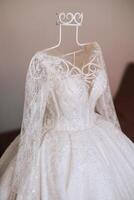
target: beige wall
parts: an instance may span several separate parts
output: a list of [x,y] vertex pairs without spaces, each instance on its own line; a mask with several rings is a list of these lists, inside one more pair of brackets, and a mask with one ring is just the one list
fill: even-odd
[[[55,24],[55,13],[63,11],[82,11],[84,15],[83,27],[80,30],[80,42],[98,41],[103,50],[105,61],[107,65],[112,91],[113,95],[116,92],[126,64],[130,61],[134,61],[134,1],[132,0],[80,0],[75,1],[73,0],[52,0],[22,0],[1,0],[0,3],[0,132],[19,127],[22,119],[24,95],[24,88],[26,72],[30,59],[35,52],[54,45],[58,42],[58,28]],[[66,40],[65,42],[65,46],[71,48],[71,31],[70,34],[70,41]]]

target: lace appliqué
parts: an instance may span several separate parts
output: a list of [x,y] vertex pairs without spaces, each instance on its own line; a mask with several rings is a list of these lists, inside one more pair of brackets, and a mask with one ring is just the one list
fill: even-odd
[[76,76],[79,77],[86,82],[89,88],[93,86],[95,79],[97,76],[100,70],[102,70],[99,61],[99,56],[98,58],[99,52],[101,50],[97,49],[93,51],[92,54],[89,59],[88,63],[81,68],[81,69],[78,67],[74,65],[73,67],[71,66],[72,64],[71,62],[67,60],[57,56],[49,55],[46,53],[44,53],[40,52],[40,56],[45,63],[49,72],[49,80],[53,80],[56,78],[63,79],[66,77],[72,77]]

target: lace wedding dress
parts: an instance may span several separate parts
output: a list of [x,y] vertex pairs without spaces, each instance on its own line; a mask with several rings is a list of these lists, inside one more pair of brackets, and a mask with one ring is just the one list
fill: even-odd
[[[32,58],[28,68],[26,79],[24,110],[20,135],[12,142],[3,155],[0,161],[0,200],[82,200],[134,200],[134,145],[126,135],[121,130],[116,114],[112,99],[104,60],[102,50],[98,42],[93,42],[85,46],[80,52],[73,52],[69,55],[57,55],[48,51],[38,51]],[[77,57],[77,64],[73,60],[72,53]]]

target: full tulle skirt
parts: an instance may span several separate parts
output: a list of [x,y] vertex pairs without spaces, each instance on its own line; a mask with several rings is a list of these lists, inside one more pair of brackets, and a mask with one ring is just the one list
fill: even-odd
[[[90,200],[134,200],[134,145],[130,139],[121,131],[116,128],[110,123],[100,118],[96,122],[90,129],[71,131],[61,131],[54,129],[46,134],[38,152],[37,164],[30,170],[34,172],[34,182],[30,175],[23,187],[17,195],[16,200],[32,200],[33,195],[37,197],[37,200]],[[4,165],[0,182],[0,200],[7,200],[11,191],[12,178],[16,155],[18,145],[19,135],[8,148],[2,158],[3,165]],[[31,188],[37,188],[35,190]]]

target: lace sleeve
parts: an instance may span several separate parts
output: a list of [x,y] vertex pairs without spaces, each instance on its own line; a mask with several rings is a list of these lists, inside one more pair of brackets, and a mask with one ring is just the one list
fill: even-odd
[[120,130],[121,130],[120,124],[117,116],[115,108],[112,97],[109,81],[107,73],[106,65],[104,59],[102,51],[102,50],[101,48],[100,55],[100,64],[104,70],[105,74],[106,84],[106,86],[102,94],[99,98],[96,105],[96,111],[100,114],[107,120],[111,122]]
[[23,116],[20,135],[19,142],[19,146],[16,158],[16,162],[13,177],[13,181],[12,181],[10,198],[8,199],[13,199],[13,195],[16,195],[18,191],[27,179],[29,177],[32,167],[35,165],[39,146],[40,146],[42,138],[45,133],[44,132],[44,127],[45,125],[43,121],[43,117],[45,112],[46,105],[49,89],[47,81],[47,74],[46,69],[37,52],[32,58],[31,60],[27,71],[25,87],[25,96],[24,105]]

